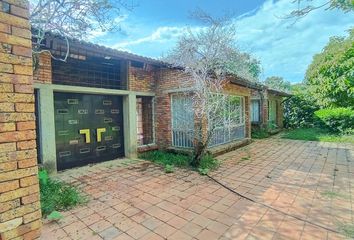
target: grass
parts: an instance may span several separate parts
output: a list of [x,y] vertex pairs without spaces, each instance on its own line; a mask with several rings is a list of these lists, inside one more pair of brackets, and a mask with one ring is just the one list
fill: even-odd
[[164,151],[157,150],[155,151],[150,151],[139,154],[139,158],[151,161],[157,164],[165,166],[167,165],[171,165],[179,167],[188,167],[191,161],[191,156],[186,155],[182,154],[178,154]]
[[54,215],[51,213],[55,213],[58,211],[62,211],[70,209],[85,202],[85,199],[76,188],[66,183],[60,181],[54,180],[50,178],[45,170],[41,170],[39,174],[40,186],[40,193],[41,209],[43,217]]
[[349,197],[343,194],[331,191],[323,191],[325,192],[321,192],[321,196],[325,197],[326,198],[332,199],[337,198],[349,199]]
[[[184,167],[191,168],[192,155],[188,155],[169,152],[157,150],[155,151],[151,151],[139,154],[139,158],[151,161],[155,163],[163,166],[166,173],[174,172],[174,167]],[[205,155],[202,159],[198,167],[199,168],[193,168],[194,170],[198,170],[201,174],[205,175],[211,170],[216,169],[219,165],[219,161],[214,158],[210,155]]]
[[354,225],[350,224],[340,224],[339,228],[340,232],[350,239],[354,239]]
[[300,128],[298,129],[294,129],[283,133],[282,138],[297,140],[315,141],[326,142],[337,142],[341,143],[345,142],[354,143],[354,135],[339,135],[330,133],[327,131],[323,129],[317,128]]

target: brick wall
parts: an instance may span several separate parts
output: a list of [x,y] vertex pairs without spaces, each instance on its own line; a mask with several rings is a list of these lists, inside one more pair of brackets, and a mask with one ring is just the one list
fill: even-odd
[[270,100],[275,100],[276,102],[276,107],[277,105],[276,112],[276,123],[279,128],[283,128],[283,122],[284,106],[282,105],[283,97],[271,94],[268,94],[269,101]]
[[155,116],[155,123],[156,141],[157,145],[161,148],[166,148],[172,146],[171,123],[171,104],[170,97],[172,93],[168,91],[175,90],[179,88],[187,88],[191,85],[188,82],[189,77],[181,71],[168,69],[163,69],[158,72],[157,76],[156,85],[156,96],[155,101],[156,105]]
[[128,72],[128,90],[134,91],[145,92],[154,92],[155,88],[156,68],[149,64],[145,64],[145,68],[140,68],[132,67],[129,63]]
[[39,198],[39,190],[37,172],[36,144],[33,85],[32,68],[31,36],[28,15],[28,2],[21,0],[5,0],[0,2],[0,100],[0,239],[34,239],[39,237],[41,222],[41,216]]
[[[174,89],[177,93],[179,89],[184,90],[189,89],[191,86],[190,78],[184,73],[182,71],[169,69],[164,69],[159,71],[158,76],[156,82],[156,119],[155,123],[156,135],[156,141],[158,146],[162,148],[166,148],[171,146],[172,142],[171,127],[171,102],[170,98],[174,91]],[[251,90],[249,88],[243,87],[239,85],[229,83],[224,87],[224,92],[228,94],[236,95],[245,97],[245,115],[246,133],[246,137],[250,137],[251,128],[250,121],[250,114],[249,110]]]
[[38,65],[36,71],[35,71],[33,76],[34,82],[43,83],[47,83],[51,84],[52,82],[52,59],[49,53],[43,52],[45,53],[40,54],[39,58],[38,59]]

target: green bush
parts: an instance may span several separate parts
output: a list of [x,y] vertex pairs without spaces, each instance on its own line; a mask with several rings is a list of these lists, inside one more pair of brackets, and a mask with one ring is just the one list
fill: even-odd
[[314,112],[320,108],[314,103],[315,101],[305,94],[298,94],[291,97],[284,102],[284,127],[294,129],[296,128],[311,127],[313,126],[315,121],[314,116]]
[[218,160],[214,158],[211,154],[207,154],[203,156],[198,167],[202,169],[206,169],[213,170],[219,167],[219,163],[220,164]]
[[84,202],[84,199],[76,188],[70,185],[63,182],[57,181],[50,178],[45,170],[41,170],[39,173],[40,191],[40,196],[42,215],[47,216],[56,211],[60,211],[67,210]]
[[254,139],[261,139],[268,138],[270,135],[269,130],[268,132],[267,128],[259,127],[253,127],[252,125],[251,132],[251,138]]
[[315,112],[315,115],[318,121],[318,124],[322,127],[323,127],[327,128],[330,132],[337,133],[347,133],[353,130],[354,128],[354,110],[350,108],[335,108],[331,109],[322,109]]

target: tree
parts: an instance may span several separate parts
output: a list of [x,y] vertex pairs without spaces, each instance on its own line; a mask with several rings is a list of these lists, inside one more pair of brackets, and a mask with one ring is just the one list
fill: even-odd
[[305,17],[306,16],[313,11],[319,9],[323,8],[327,10],[339,9],[345,12],[347,12],[354,11],[354,1],[352,0],[328,0],[324,2],[323,1],[315,0],[293,0],[292,2],[297,5],[297,9],[293,10],[287,15],[283,18],[290,19],[295,19],[295,22],[301,18]]
[[288,81],[284,80],[284,78],[283,77],[273,76],[265,79],[264,84],[272,89],[281,91],[288,92],[291,90],[291,83]]
[[35,58],[40,53],[44,51],[49,52],[42,47],[47,34],[51,34],[58,35],[66,39],[67,47],[67,53],[63,58],[57,59],[65,61],[69,54],[69,39],[75,38],[80,40],[86,38],[92,31],[108,31],[119,30],[119,22],[122,8],[130,10],[133,6],[127,5],[121,0],[114,1],[104,0],[32,0],[30,6],[30,21],[33,29],[32,33],[34,41],[33,48]]
[[[184,106],[189,111],[193,111],[194,121],[191,123],[194,130],[190,137],[194,143],[194,155],[192,164],[197,167],[205,153],[211,139],[214,135],[216,126],[225,125],[225,114],[235,116],[228,118],[232,121],[242,114],[239,109],[233,109],[226,111],[225,107],[227,103],[231,104],[240,100],[223,94],[223,90],[228,81],[228,76],[231,75],[248,79],[255,80],[261,68],[257,68],[257,61],[251,58],[249,54],[240,52],[235,46],[235,27],[231,22],[225,19],[215,19],[211,17],[203,12],[199,11],[194,14],[198,19],[203,21],[206,26],[197,31],[188,30],[179,40],[176,47],[172,50],[166,60],[176,67],[180,68],[189,78],[189,82],[183,82],[181,88],[187,88],[191,91],[185,93],[191,100],[192,106]],[[181,116],[179,121],[184,121],[184,116]]]
[[300,84],[295,84],[291,86],[292,96],[286,99],[283,104],[284,108],[284,128],[293,128],[312,127],[314,126],[315,120],[314,112],[318,110],[319,106],[317,105],[314,97],[308,91],[308,87],[302,83],[298,83]]
[[321,53],[315,55],[311,64],[308,68],[306,73],[305,80],[310,94],[314,96],[318,104],[323,107],[354,107],[354,29],[351,29],[348,37],[332,37]]

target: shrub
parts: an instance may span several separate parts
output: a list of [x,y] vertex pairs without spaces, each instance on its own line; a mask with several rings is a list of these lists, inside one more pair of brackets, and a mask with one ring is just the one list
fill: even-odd
[[198,167],[202,169],[206,169],[213,170],[217,168],[218,168],[219,164],[220,164],[218,160],[214,158],[211,154],[207,154],[203,156]]
[[335,108],[331,109],[322,109],[315,112],[315,115],[317,118],[319,125],[326,128],[331,132],[336,133],[346,133],[352,131],[354,128],[354,110],[350,108]]
[[45,170],[41,170],[39,173],[40,191],[40,196],[42,215],[47,216],[54,212],[58,211],[67,210],[84,202],[84,199],[76,188],[70,185],[63,182],[57,181],[50,178]]
[[284,128],[293,128],[312,127],[315,121],[314,116],[314,112],[319,109],[319,108],[309,96],[305,94],[298,94],[291,97],[284,102]]
[[267,128],[262,127],[256,128],[257,127],[252,127],[251,134],[251,138],[254,139],[261,139],[268,138],[270,135],[269,130],[268,132]]

